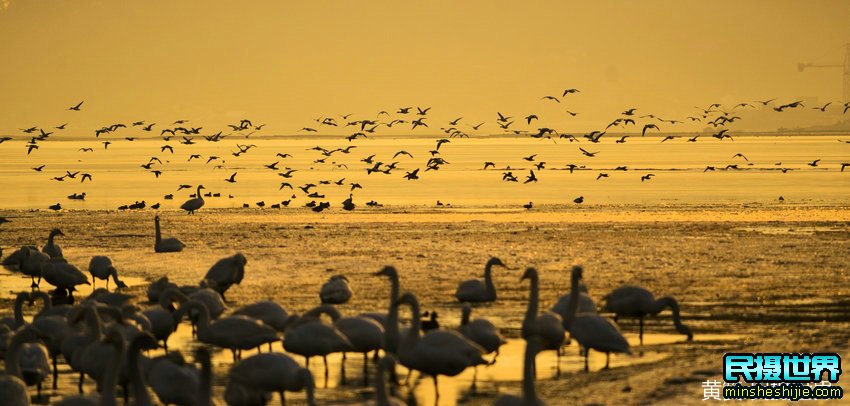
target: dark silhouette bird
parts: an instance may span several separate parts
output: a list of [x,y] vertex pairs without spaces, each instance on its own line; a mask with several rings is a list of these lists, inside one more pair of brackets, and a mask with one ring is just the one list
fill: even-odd
[[396,152],[393,156],[393,158],[395,158],[400,155],[406,155],[410,157],[410,158],[414,158],[413,155],[408,152],[404,150],[403,150]]
[[528,204],[523,205],[524,208],[528,210],[531,210],[529,209],[533,208],[533,202],[530,201]]
[[594,157],[600,152],[589,152],[581,147],[579,148],[583,155],[590,157]]
[[646,175],[645,175],[641,177],[641,181],[643,182],[649,180],[655,175],[651,173]]
[[825,112],[827,107],[833,103],[831,102],[829,102],[824,105],[820,107],[813,107],[813,109],[819,110],[823,112]]
[[602,178],[607,178],[610,176],[606,173],[599,173],[596,179],[597,180],[601,179]]
[[84,102],[83,100],[76,105],[72,107],[68,108],[68,110],[79,111],[80,111],[81,107]]
[[535,184],[538,180],[533,170],[530,170],[530,174],[527,177],[524,183],[525,184],[532,182],[535,182]]
[[418,174],[419,170],[418,168],[411,172],[407,172],[405,176],[403,177],[409,180],[414,180],[419,179]]
[[643,128],[642,132],[642,136],[645,136],[647,130],[650,129],[654,129],[660,131],[659,127],[658,127],[654,124],[646,124]]
[[236,182],[235,178],[238,172],[234,172],[229,178],[223,179],[227,182],[231,183],[235,183]]
[[816,167],[818,166],[818,162],[822,159],[817,159],[807,164],[808,165],[812,167]]
[[55,204],[48,207],[51,210],[58,211],[62,209],[60,202]]
[[736,153],[736,154],[732,156],[732,160],[733,159],[737,157],[740,157],[744,159],[746,160],[744,161],[749,161],[748,158],[741,153]]
[[442,145],[446,143],[450,143],[451,141],[447,139],[441,139],[437,141],[436,150],[440,151],[439,150],[441,146]]
[[841,163],[841,167],[840,171],[843,172],[844,172],[845,167],[850,166],[850,163]]
[[630,109],[626,110],[620,114],[624,115],[629,116],[635,115],[634,114],[634,112],[638,109],[634,108],[630,108]]
[[556,97],[547,95],[542,97],[541,100],[552,100],[558,103],[560,103],[560,100]]
[[584,197],[582,196],[580,196],[572,201],[577,204],[582,204],[584,201]]
[[568,88],[570,89],[565,89],[562,94],[562,97],[565,97],[566,95],[580,92],[578,89],[572,88]]
[[33,169],[33,170],[37,172],[41,172],[45,166],[46,165],[42,165],[40,166],[31,168]]
[[483,169],[485,170],[489,167],[491,167],[495,169],[495,163],[487,161],[487,162],[484,163],[484,165]]

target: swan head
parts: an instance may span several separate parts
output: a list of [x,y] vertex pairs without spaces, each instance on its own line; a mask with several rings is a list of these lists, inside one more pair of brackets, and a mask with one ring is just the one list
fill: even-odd
[[676,330],[681,334],[683,334],[687,336],[687,341],[692,341],[693,339],[693,334],[690,328],[683,324],[681,324],[676,326]]
[[247,259],[242,253],[238,253],[233,256],[233,258],[234,262],[240,266],[243,267],[247,264]]
[[397,306],[399,306],[403,304],[412,305],[410,306],[418,305],[418,301],[416,297],[413,293],[407,292],[406,292],[399,297],[397,304]]
[[581,266],[574,266],[571,271],[571,276],[573,280],[578,280],[582,279],[583,275],[583,270]]
[[50,235],[53,236],[65,236],[63,232],[58,228],[54,228],[51,232]]
[[506,267],[506,266],[499,258],[495,257],[492,257],[488,260],[487,265],[489,267],[494,266],[496,265],[504,267]]
[[538,273],[536,269],[532,267],[528,267],[530,268],[527,268],[523,275],[522,274],[521,281],[523,281],[529,279],[536,279],[538,275]]
[[155,217],[155,222],[160,222],[160,218],[157,214]]
[[398,275],[398,273],[396,269],[392,266],[385,266],[385,267],[376,273],[375,272],[375,276],[386,276],[391,278],[399,276]]

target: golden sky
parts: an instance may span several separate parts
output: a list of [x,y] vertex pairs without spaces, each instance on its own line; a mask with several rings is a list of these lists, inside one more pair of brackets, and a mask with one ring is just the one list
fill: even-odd
[[[363,117],[404,106],[433,106],[433,132],[448,119],[464,116],[467,123],[487,121],[491,131],[497,110],[517,117],[536,112],[544,122],[556,127],[602,127],[626,108],[679,119],[694,112],[693,106],[773,98],[813,97],[822,102],[841,99],[841,69],[797,71],[797,62],[843,63],[845,43],[850,42],[850,1],[513,1],[247,1],[94,1],[0,0],[0,134],[17,134],[22,126],[52,126],[71,120],[70,129],[88,132],[105,124],[138,120],[168,124],[182,117],[211,129],[248,117],[268,124],[267,133],[292,133],[322,115],[350,113]],[[545,95],[560,96],[566,86],[582,90],[559,104],[539,99]],[[81,113],[65,111],[81,100],[86,100]],[[581,113],[573,119],[563,112],[566,108]]]

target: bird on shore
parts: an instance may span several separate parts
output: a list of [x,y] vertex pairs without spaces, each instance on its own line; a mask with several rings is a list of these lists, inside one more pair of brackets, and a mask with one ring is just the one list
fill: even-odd
[[194,198],[188,200],[181,205],[181,209],[182,209],[188,212],[188,214],[194,214],[195,211],[198,210],[204,206],[205,202],[201,194],[200,190],[206,188],[202,185],[197,186],[197,191]]
[[472,279],[461,282],[456,289],[455,297],[462,303],[468,302],[473,303],[494,302],[497,298],[497,294],[495,286],[492,279],[492,267],[497,266],[506,267],[502,261],[496,257],[491,257],[485,265],[484,275],[484,279]]
[[656,315],[667,308],[671,308],[673,321],[677,332],[687,336],[688,341],[693,340],[693,334],[690,329],[681,322],[679,303],[673,297],[667,296],[658,299],[647,289],[639,286],[625,285],[614,290],[603,297],[603,310],[615,314],[615,322],[621,317],[639,318],[639,342],[643,345],[644,317],[651,315]]

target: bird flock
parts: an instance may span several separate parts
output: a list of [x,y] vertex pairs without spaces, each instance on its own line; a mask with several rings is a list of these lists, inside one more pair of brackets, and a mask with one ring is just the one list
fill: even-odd
[[[474,369],[473,392],[478,381],[477,371],[498,362],[500,348],[509,342],[500,331],[514,326],[501,326],[480,316],[499,298],[492,272],[512,273],[529,287],[524,315],[519,331],[526,344],[521,395],[504,395],[494,400],[497,405],[545,405],[536,392],[536,358],[545,352],[555,352],[559,373],[564,346],[575,340],[584,359],[584,371],[589,371],[588,357],[591,350],[606,354],[606,370],[610,354],[632,354],[616,320],[624,318],[640,319],[639,336],[643,345],[644,319],[670,308],[675,330],[692,341],[694,332],[682,323],[679,303],[670,296],[657,299],[645,288],[628,285],[612,290],[597,306],[582,282],[587,273],[577,265],[563,276],[570,278],[570,289],[548,310],[540,308],[539,275],[535,267],[527,267],[521,275],[498,258],[492,256],[484,266],[483,278],[460,282],[453,297],[444,300],[460,304],[460,326],[448,327],[439,323],[436,312],[425,313],[415,292],[402,290],[402,272],[389,265],[374,273],[375,285],[383,279],[390,281],[386,312],[343,314],[355,291],[346,275],[332,275],[318,290],[319,299],[313,308],[297,315],[270,299],[239,306],[225,300],[227,292],[245,281],[248,259],[241,252],[215,261],[196,285],[178,286],[165,276],[147,285],[145,298],[129,294],[112,259],[102,255],[91,256],[87,275],[64,258],[59,238],[69,238],[58,228],[51,231],[44,247],[24,246],[2,259],[5,269],[32,279],[32,289],[17,293],[12,314],[0,319],[0,346],[5,372],[0,377],[0,405],[30,405],[32,388],[38,401],[44,384],[57,388],[59,362],[66,363],[75,374],[79,394],[61,399],[60,405],[113,405],[120,396],[137,404],[213,405],[211,352],[230,351],[232,359],[224,381],[223,402],[229,405],[266,405],[275,393],[285,405],[286,392],[305,392],[308,405],[318,404],[315,379],[309,368],[312,359],[321,358],[328,381],[328,355],[343,353],[343,372],[347,353],[363,355],[362,384],[373,387],[373,400],[376,405],[408,404],[416,399],[401,400],[393,396],[401,386],[410,385],[410,376],[431,377],[439,401],[439,376],[456,376],[470,368]],[[171,336],[183,322],[191,324],[195,349],[192,360],[168,345]],[[178,252],[188,247],[175,238],[162,239],[159,216],[155,217],[154,255]],[[30,321],[24,318],[23,307],[38,304],[41,308]],[[85,380],[97,381],[98,393],[82,394]],[[91,285],[91,293],[81,299],[74,296],[83,285]],[[164,348],[165,355],[148,356],[149,349]],[[97,280],[106,280],[105,287],[94,287]],[[406,326],[401,322],[403,313],[409,322]],[[278,342],[284,352],[273,350]],[[376,364],[372,375],[368,366]]]
[[[726,105],[712,103],[683,118],[666,118],[632,107],[625,109],[609,122],[583,134],[560,131],[544,123],[545,113],[513,114],[496,112],[491,120],[471,121],[460,114],[442,122],[434,118],[431,107],[406,106],[382,111],[370,116],[356,117],[352,114],[323,115],[314,119],[312,124],[299,128],[296,133],[318,134],[349,129],[351,135],[343,136],[349,145],[343,148],[329,148],[317,145],[304,151],[272,151],[250,142],[250,136],[263,132],[266,126],[246,118],[227,125],[224,129],[209,130],[186,119],[178,119],[167,125],[141,120],[130,123],[108,123],[95,127],[93,136],[84,139],[92,145],[80,148],[68,163],[96,160],[113,145],[133,142],[143,138],[160,138],[163,144],[151,151],[137,148],[140,157],[139,168],[150,173],[158,183],[154,188],[165,191],[163,200],[175,200],[174,191],[187,189],[196,191],[179,207],[191,215],[205,206],[206,198],[237,198],[232,190],[201,193],[205,188],[200,182],[194,185],[175,180],[180,176],[173,166],[180,161],[191,163],[190,171],[225,171],[222,188],[244,181],[235,168],[246,168],[239,160],[247,154],[259,154],[267,163],[249,170],[268,171],[268,178],[280,177],[277,191],[291,192],[285,199],[268,203],[264,201],[243,202],[242,207],[279,208],[301,206],[320,212],[336,206],[348,212],[357,208],[354,193],[369,193],[361,183],[342,178],[321,180],[317,183],[299,178],[310,171],[325,170],[363,171],[369,176],[400,175],[403,179],[414,181],[440,173],[440,169],[452,164],[443,154],[452,148],[452,139],[502,133],[542,140],[583,144],[575,149],[576,157],[596,158],[601,153],[592,146],[601,143],[625,144],[631,136],[662,136],[660,143],[676,142],[682,137],[686,143],[703,143],[706,138],[715,142],[733,142],[734,126],[748,110],[765,110],[785,114],[795,110],[810,109],[822,112],[835,110],[845,115],[850,109],[850,102],[830,102],[820,106],[806,107],[801,100],[782,102],[773,98]],[[615,172],[626,172],[633,169],[623,165],[612,169],[566,162],[550,163],[533,154],[522,158],[531,168],[511,168],[510,162],[482,161],[482,169],[500,172],[494,178],[507,182],[538,183],[544,170],[597,171],[596,181],[613,178]],[[383,156],[366,151],[369,145],[361,140],[400,131],[438,131],[442,132],[424,158],[401,148],[391,155]],[[0,142],[21,140],[31,160],[38,160],[38,151],[49,147],[59,134],[73,130],[73,119],[52,127],[37,125],[21,128],[21,137],[2,136]],[[739,151],[725,165],[707,164],[702,172],[743,170],[757,168],[786,172],[807,169],[774,162],[768,166],[758,166]],[[79,180],[80,185],[96,181],[99,174],[66,168],[52,168],[44,163],[31,166],[34,172],[48,174],[44,181],[67,182]],[[558,113],[550,115],[550,120],[561,120],[581,114],[562,107],[581,95],[580,89],[567,88],[557,93],[540,97],[539,103],[556,105]],[[120,210],[174,208],[168,202],[151,204],[139,200],[116,207]],[[688,133],[677,128],[684,123],[697,123],[715,128],[713,133]],[[204,156],[192,150],[199,143],[220,144],[220,151]],[[349,198],[340,203],[331,203],[328,197],[330,188],[346,189]],[[67,109],[71,116],[84,114],[93,107],[81,101]],[[659,175],[644,171],[633,178],[641,183],[652,182]],[[66,197],[73,202],[83,201],[91,195],[83,191]],[[294,156],[310,159],[307,167],[291,164]],[[807,166],[813,169],[824,169],[818,157],[812,157]],[[47,207],[57,211],[65,209],[60,201]],[[365,204],[369,207],[379,207],[383,204],[371,199]],[[850,162],[841,162],[834,168],[843,172]],[[577,205],[584,202],[585,196],[571,198]],[[530,202],[522,207],[533,209],[534,203]],[[95,142],[104,145],[101,153]]]

